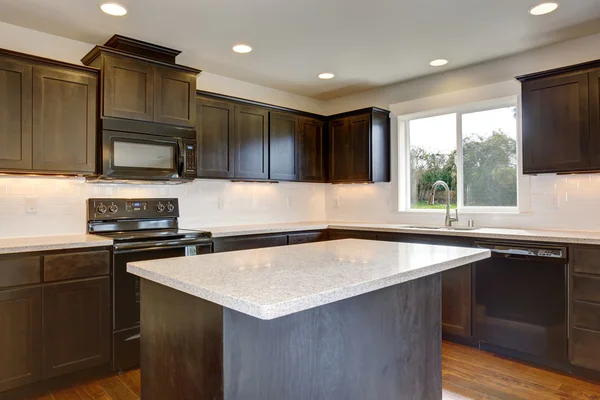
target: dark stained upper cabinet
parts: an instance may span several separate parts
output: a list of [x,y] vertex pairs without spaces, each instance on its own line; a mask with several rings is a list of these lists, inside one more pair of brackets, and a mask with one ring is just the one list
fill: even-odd
[[298,116],[291,114],[274,112],[270,112],[269,123],[269,166],[270,170],[269,174],[269,178],[273,180],[284,180],[293,181],[298,179],[298,160],[299,156],[298,145],[298,135],[299,125]]
[[595,170],[600,170],[600,69],[593,71],[589,73],[589,84],[590,124],[590,129],[591,135],[590,139],[591,157],[591,167]]
[[269,171],[269,112],[266,108],[237,105],[235,106],[234,147],[234,177],[242,179],[268,179]]
[[195,104],[196,88],[196,80],[197,78],[195,73],[177,71],[170,68],[159,67],[155,67],[154,78],[154,108],[155,112],[154,121],[160,123],[183,126],[194,126],[196,121],[196,108]]
[[299,167],[300,181],[323,182],[327,181],[326,152],[326,146],[324,132],[324,122],[311,118],[307,118],[301,117],[299,122],[300,126],[299,133]]
[[196,102],[197,114],[196,112],[197,152],[198,156],[197,171],[197,176],[207,178],[234,178],[234,172],[233,148],[234,136],[234,105],[228,102],[209,99],[201,97],[197,97]]
[[152,121],[154,117],[154,70],[150,64],[124,58],[109,56],[105,56],[102,66],[103,86],[103,116],[132,119],[143,121]]
[[47,174],[59,173],[64,174],[91,175],[95,172],[97,120],[97,100],[98,70],[4,50],[0,50],[0,129],[0,172],[29,172]]
[[179,51],[116,35],[103,46],[96,46],[82,59],[82,63],[101,69],[102,73],[101,91],[102,117],[127,119],[185,127],[194,127],[196,123],[196,77],[201,71],[196,69],[176,64],[174,60]]
[[97,123],[97,75],[34,66],[33,71],[33,169],[37,171],[77,173],[93,173],[95,169],[95,158]]
[[14,60],[0,57],[0,105],[0,169],[17,170],[30,170],[32,165],[32,66],[23,61]]
[[522,136],[523,172],[527,174],[546,173],[568,173],[600,170],[600,125],[599,121],[600,107],[598,95],[600,61],[598,61],[517,77],[522,83],[522,103],[523,129]]
[[390,131],[389,112],[374,108],[333,116],[329,124],[329,160],[330,170],[329,179],[331,183],[390,182]]

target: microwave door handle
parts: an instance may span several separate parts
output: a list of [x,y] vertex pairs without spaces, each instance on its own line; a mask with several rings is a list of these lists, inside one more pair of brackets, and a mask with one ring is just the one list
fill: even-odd
[[180,138],[177,142],[177,152],[176,156],[177,168],[177,173],[178,177],[182,178],[184,174],[184,167],[185,163],[184,156],[185,152],[184,151],[184,144],[183,142]]

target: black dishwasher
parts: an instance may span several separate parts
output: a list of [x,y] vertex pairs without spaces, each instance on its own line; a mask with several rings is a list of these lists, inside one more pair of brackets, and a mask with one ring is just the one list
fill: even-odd
[[488,242],[476,242],[477,247],[490,249],[492,253],[490,258],[475,264],[474,273],[473,337],[479,341],[480,348],[551,367],[560,368],[567,363],[567,273],[568,269],[567,248],[533,244]]

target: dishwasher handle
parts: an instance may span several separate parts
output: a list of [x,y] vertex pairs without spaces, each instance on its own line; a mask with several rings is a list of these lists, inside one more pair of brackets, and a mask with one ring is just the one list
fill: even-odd
[[559,246],[552,247],[534,244],[530,246],[522,244],[501,243],[487,242],[475,242],[476,247],[490,250],[493,257],[509,258],[525,260],[530,259],[542,259],[567,260],[567,248]]

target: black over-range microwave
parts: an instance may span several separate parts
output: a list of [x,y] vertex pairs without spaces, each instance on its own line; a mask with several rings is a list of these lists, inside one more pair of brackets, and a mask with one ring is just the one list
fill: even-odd
[[181,183],[193,180],[196,176],[196,133],[194,129],[189,129],[135,121],[106,119],[102,119],[101,152],[99,159],[101,173],[98,178],[102,180],[133,180]]

